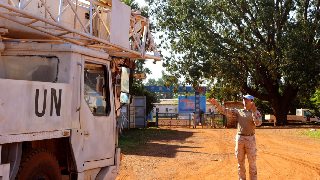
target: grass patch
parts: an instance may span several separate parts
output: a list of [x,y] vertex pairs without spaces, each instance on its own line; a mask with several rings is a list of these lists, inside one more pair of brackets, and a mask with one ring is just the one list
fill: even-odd
[[305,135],[310,137],[320,139],[320,131],[319,130],[315,131],[311,131],[310,130],[306,131],[302,131],[296,132],[301,135]]
[[171,130],[165,129],[151,128],[147,128],[145,129],[132,129],[129,131],[123,131],[122,135],[119,137],[118,142],[118,147],[122,148],[121,149],[121,152],[125,154],[128,153],[130,153],[138,149],[140,149],[144,147],[148,141],[155,137],[155,136],[159,136],[169,134],[174,134],[175,132]]

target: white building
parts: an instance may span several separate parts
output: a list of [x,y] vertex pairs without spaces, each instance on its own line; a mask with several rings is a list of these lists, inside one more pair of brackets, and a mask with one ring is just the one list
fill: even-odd
[[[161,113],[178,113],[179,109],[178,104],[178,99],[162,99],[161,98],[160,103],[154,103],[155,106],[153,110],[153,116],[156,116],[156,112]],[[206,103],[206,113],[208,113],[213,112],[211,111],[217,112],[216,108],[215,106],[208,103]]]
[[178,99],[162,99],[161,98],[160,103],[154,103],[155,106],[153,110],[154,114],[154,117],[156,112],[161,113],[178,113]]

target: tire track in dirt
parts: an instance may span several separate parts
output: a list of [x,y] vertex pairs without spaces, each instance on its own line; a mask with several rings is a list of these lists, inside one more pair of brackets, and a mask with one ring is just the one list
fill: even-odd
[[300,158],[299,159],[291,156],[289,156],[285,154],[281,154],[273,153],[265,151],[263,151],[264,154],[268,154],[269,155],[274,156],[281,159],[294,163],[301,167],[301,165],[302,165],[309,169],[313,169],[320,177],[320,168],[316,166],[319,166],[319,164],[313,163],[309,161],[304,160]]
[[[122,161],[120,167],[120,173],[117,180],[153,179],[163,180],[161,179],[204,180],[218,179],[221,180],[237,179],[237,160],[234,154],[234,138],[236,133],[236,129],[202,129],[174,128],[177,133],[153,140],[149,142],[146,148],[129,155],[129,159]],[[296,134],[297,129],[262,129],[264,130],[257,129],[256,133],[258,154],[257,158],[258,172],[258,179],[271,179],[275,180],[290,179],[316,179],[320,180],[320,169],[319,154],[320,144],[319,140],[306,137]],[[246,161],[247,175],[247,179],[249,176],[249,171],[247,162]]]
[[[260,171],[266,179],[270,178],[277,179],[320,179],[320,160],[318,164],[319,154],[317,150],[320,148],[320,140],[314,139],[304,136],[299,135],[295,132],[306,130],[304,129],[287,129],[283,130],[275,129],[271,129],[269,130],[257,131],[259,135],[257,139],[258,153],[258,157],[259,163],[258,170],[259,172],[259,166],[263,165]],[[264,176],[269,173],[267,172],[272,172],[272,174],[268,176]]]

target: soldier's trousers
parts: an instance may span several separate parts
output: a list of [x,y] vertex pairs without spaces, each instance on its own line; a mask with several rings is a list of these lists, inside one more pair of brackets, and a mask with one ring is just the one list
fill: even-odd
[[245,180],[246,178],[245,159],[245,155],[247,154],[248,161],[249,163],[249,167],[250,179],[253,180],[257,179],[257,174],[256,157],[257,151],[255,138],[254,134],[253,136],[247,136],[237,135],[235,141],[236,141],[235,152],[236,156],[238,160],[238,175],[240,180]]

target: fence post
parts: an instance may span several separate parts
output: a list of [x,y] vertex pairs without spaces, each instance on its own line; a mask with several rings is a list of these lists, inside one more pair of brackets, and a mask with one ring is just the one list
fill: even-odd
[[156,122],[155,126],[158,127],[158,112],[156,112]]
[[204,126],[204,122],[203,124],[204,120],[204,115],[203,113],[201,119],[202,123],[201,121],[202,127],[203,129]]
[[189,129],[191,125],[191,114],[189,114]]

